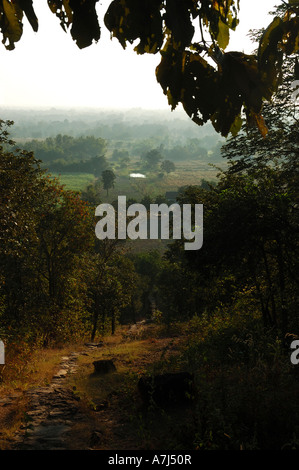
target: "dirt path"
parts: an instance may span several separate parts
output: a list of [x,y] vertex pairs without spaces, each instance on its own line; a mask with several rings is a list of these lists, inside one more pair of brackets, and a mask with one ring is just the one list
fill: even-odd
[[[169,338],[158,339],[154,340],[150,338],[144,341],[133,362],[131,357],[132,351],[127,355],[116,349],[120,342],[125,345],[127,340],[134,349],[134,339],[130,338],[125,341],[118,340],[112,347],[107,344],[98,349],[93,344],[85,345],[81,351],[72,352],[68,356],[62,357],[59,370],[53,377],[50,385],[30,389],[25,392],[26,403],[25,418],[21,427],[14,435],[10,442],[10,449],[15,450],[102,450],[116,449],[123,450],[140,449],[140,441],[136,438],[140,430],[136,429],[136,422],[131,421],[138,397],[129,393],[124,399],[123,386],[124,388],[122,370],[128,368],[144,369],[150,362],[158,359],[165,347],[170,344]],[[121,370],[111,377],[112,385],[108,395],[108,404],[104,401],[92,411],[85,400],[80,400],[77,393],[74,393],[71,383],[76,382],[78,375],[83,374],[84,380],[92,380],[90,372],[94,358],[99,354],[100,348],[105,357],[114,359]],[[18,396],[6,398],[0,405],[8,410],[13,403],[15,407]],[[97,387],[109,388],[109,378],[102,378],[103,382],[97,382]],[[138,326],[134,325],[132,329],[127,331],[133,336],[138,335]],[[137,421],[137,426],[145,424]]]
[[17,450],[43,450],[68,449],[65,445],[66,439],[66,435],[70,430],[76,420],[85,419],[80,412],[78,404],[71,389],[65,387],[65,380],[68,375],[75,372],[77,365],[77,359],[80,353],[74,352],[67,357],[63,357],[60,365],[60,369],[53,378],[49,386],[32,389],[26,392],[28,400],[28,407],[29,411],[26,412],[26,421],[21,428],[16,434],[12,449]]

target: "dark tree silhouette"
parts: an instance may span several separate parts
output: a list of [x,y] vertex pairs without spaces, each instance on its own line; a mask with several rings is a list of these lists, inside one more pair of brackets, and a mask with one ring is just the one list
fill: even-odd
[[116,177],[113,171],[108,169],[109,170],[105,170],[102,172],[102,176],[103,186],[105,190],[106,188],[107,194],[108,197],[109,189],[113,187],[114,187],[114,182]]
[[174,163],[172,161],[168,160],[164,160],[161,164],[161,169],[167,173],[169,173],[175,171],[176,168]]

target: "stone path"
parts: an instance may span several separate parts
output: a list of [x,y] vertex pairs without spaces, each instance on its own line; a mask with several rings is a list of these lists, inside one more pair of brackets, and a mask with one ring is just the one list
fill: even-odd
[[[67,356],[62,358],[60,369],[53,378],[49,386],[32,389],[26,392],[29,399],[28,408],[26,415],[26,421],[21,428],[16,434],[12,448],[15,450],[67,450],[66,437],[74,423],[85,418],[80,411],[77,401],[71,389],[66,388],[65,384],[65,380],[68,375],[74,373],[77,367],[77,358],[81,353],[74,352]],[[92,350],[95,346],[91,344],[86,347]]]
[[[100,347],[105,345],[101,342],[99,343],[86,343],[80,352],[73,352],[69,355],[61,358],[60,368],[48,386],[39,387],[27,390],[24,395],[28,398],[28,403],[24,421],[21,427],[9,441],[11,450],[68,450],[68,443],[72,442],[73,434],[73,428],[79,423],[79,429],[86,424],[86,413],[82,408],[72,389],[66,385],[66,378],[75,372],[78,366],[78,356],[83,355],[90,354],[92,362],[92,352]],[[102,439],[102,430],[93,429],[91,435],[91,439],[88,438],[84,444],[82,450],[92,450],[94,441],[97,445]],[[0,400],[0,412],[2,407],[7,407],[7,409],[21,397],[19,393]],[[102,421],[106,424],[111,421],[111,417],[103,417]],[[98,407],[96,411],[102,411],[102,408]],[[104,403],[103,407],[104,413],[106,406]]]

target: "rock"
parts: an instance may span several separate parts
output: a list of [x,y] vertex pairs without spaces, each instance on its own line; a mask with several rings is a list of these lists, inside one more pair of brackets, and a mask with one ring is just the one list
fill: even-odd
[[84,345],[89,348],[99,348],[103,346],[103,342],[98,342],[100,343],[85,343]]
[[92,447],[96,445],[101,444],[103,440],[103,432],[99,430],[94,430],[92,433],[90,440],[90,444]]
[[95,410],[96,412],[101,411],[107,409],[109,404],[107,403],[109,402],[105,401],[102,403],[98,404],[95,406]]
[[178,373],[167,373],[160,375],[141,377],[138,383],[138,389],[141,397],[145,405],[149,405],[151,398],[158,406],[164,406],[168,404],[177,404],[187,402],[192,395],[194,384],[193,375],[187,372],[180,372]]
[[67,369],[62,369],[58,371],[53,377],[53,379],[58,379],[62,378],[66,376],[68,372]]
[[112,360],[96,360],[98,361],[94,361],[93,364],[95,369],[95,373],[100,374],[105,374],[111,372],[116,371],[116,368]]

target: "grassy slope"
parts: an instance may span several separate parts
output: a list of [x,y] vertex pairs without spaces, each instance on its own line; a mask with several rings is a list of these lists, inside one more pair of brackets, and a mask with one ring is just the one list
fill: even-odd
[[83,191],[86,187],[89,184],[93,182],[95,178],[93,174],[85,173],[70,173],[60,174],[52,173],[52,176],[58,178],[61,183],[61,184],[65,185],[65,189],[69,190],[68,189],[76,191]]
[[[115,335],[104,337],[104,346],[79,357],[79,368],[75,375],[70,376],[66,386],[73,389],[85,414],[85,420],[75,421],[67,444],[69,449],[76,450],[91,448],[96,450],[123,449],[150,449],[173,448],[176,444],[176,440],[180,435],[180,430],[188,415],[186,408],[170,410],[166,414],[157,408],[145,415],[137,389],[137,381],[142,374],[178,370],[181,365],[178,359],[179,346],[184,337],[165,333],[156,324],[136,329],[125,326],[118,328]],[[14,432],[21,424],[28,406],[23,392],[32,387],[45,386],[51,382],[51,378],[58,370],[61,357],[74,350],[81,351],[83,345],[74,345],[60,349],[39,351],[32,356],[30,361],[22,364],[22,380],[18,374],[10,379],[8,385],[2,384],[0,388],[0,399],[18,394],[14,404],[8,407],[0,407],[1,430],[0,435],[0,450],[9,449],[9,444]],[[99,359],[113,359],[117,371],[103,376],[94,374],[93,361]],[[93,437],[95,432],[101,438],[94,442]],[[169,433],[169,428],[173,429],[173,433]]]
[[[86,411],[86,420],[75,425],[69,439],[69,444],[72,450],[83,448],[90,442],[95,430],[98,438],[91,444],[94,450],[162,449],[175,448],[180,445],[184,429],[184,424],[187,425],[192,413],[192,408],[185,405],[163,410],[154,407],[147,412],[143,409],[141,400],[137,390],[137,383],[140,376],[146,373],[159,373],[167,371],[175,371],[183,367],[179,359],[179,345],[185,336],[175,336],[171,334],[162,334],[157,326],[151,326],[132,334],[126,327],[120,328],[116,335],[105,339],[103,348],[89,356],[82,356],[80,371],[77,375],[72,377],[70,385],[75,388],[75,392],[81,399],[81,405]],[[94,374],[94,369],[92,362],[97,359],[113,359],[117,371],[104,376]]]
[[[288,366],[288,357],[274,354],[270,343],[266,357],[262,356],[255,339],[248,344],[251,363],[242,362],[242,339],[237,332],[239,342],[232,340],[233,323],[230,319],[227,328],[217,321],[212,325],[200,321],[197,327],[193,321],[166,329],[153,324],[137,329],[124,326],[117,329],[115,335],[103,338],[103,346],[79,356],[79,367],[74,375],[70,376],[66,385],[74,390],[85,418],[75,421],[68,438],[67,447],[71,450],[93,449],[98,450],[190,450],[195,448],[199,450],[242,450],[265,450],[298,449],[298,398],[299,387],[297,370]],[[69,349],[39,351],[28,362],[19,361],[20,370],[16,370],[15,376],[10,378],[8,387],[1,383],[0,399],[18,394],[12,406],[0,406],[0,449],[9,448],[9,439],[20,424],[27,410],[26,400],[22,392],[31,387],[48,385],[59,366],[59,359],[73,350],[82,351],[82,344]],[[146,411],[142,404],[137,388],[138,378],[144,374],[172,372],[186,369],[195,373],[196,383],[195,401],[190,404],[162,409],[152,406]],[[93,361],[99,359],[112,359],[116,367],[116,371],[103,376],[94,374]]]

